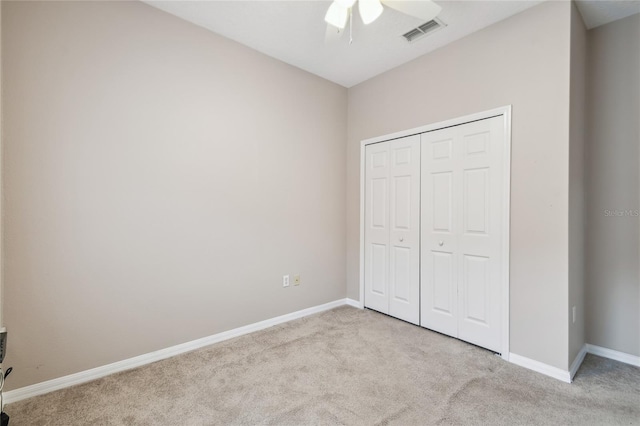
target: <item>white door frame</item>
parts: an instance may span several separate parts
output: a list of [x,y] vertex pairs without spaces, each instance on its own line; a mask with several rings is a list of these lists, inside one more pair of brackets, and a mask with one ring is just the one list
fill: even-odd
[[504,201],[504,217],[502,233],[503,261],[502,267],[503,271],[502,296],[502,350],[501,357],[505,360],[509,361],[509,301],[510,231],[510,188],[511,166],[511,105],[505,106],[481,112],[394,133],[368,139],[361,141],[360,158],[360,245],[359,286],[359,307],[364,309],[364,211],[365,205],[364,201],[365,189],[365,147],[368,145],[432,131],[498,116],[504,116],[504,149],[505,159],[509,159],[505,165],[505,175],[503,191]]

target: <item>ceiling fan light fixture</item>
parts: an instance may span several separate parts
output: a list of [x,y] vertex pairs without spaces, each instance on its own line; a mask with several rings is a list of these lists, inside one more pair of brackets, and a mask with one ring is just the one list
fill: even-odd
[[356,1],[357,0],[334,0],[334,3],[336,3],[340,5],[342,7],[346,9],[352,8]]
[[348,19],[349,9],[342,6],[336,1],[331,3],[331,4],[325,16],[325,22],[335,27],[341,29],[345,29],[346,25]]
[[376,20],[383,12],[383,7],[380,0],[359,0],[359,10],[361,18],[364,24],[369,24]]

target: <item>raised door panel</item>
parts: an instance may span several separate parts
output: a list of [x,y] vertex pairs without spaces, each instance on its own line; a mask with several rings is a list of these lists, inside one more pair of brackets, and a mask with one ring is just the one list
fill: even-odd
[[432,298],[432,309],[440,314],[455,318],[457,301],[456,296],[457,291],[456,286],[453,254],[440,251],[432,251],[430,256],[433,260],[431,269],[428,273],[432,274],[431,280],[433,280],[432,293],[428,296]]
[[387,214],[387,210],[388,199],[387,195],[388,189],[388,179],[385,177],[380,177],[371,179],[370,193],[369,196],[371,203],[369,213],[371,215],[370,222],[371,227],[383,230],[387,227],[388,223]]
[[433,218],[432,227],[432,232],[451,233],[453,228],[452,217],[453,209],[452,205],[453,197],[453,175],[452,171],[443,171],[445,172],[432,173],[430,177],[432,185],[430,194],[426,195],[432,198],[431,206]]
[[488,257],[464,255],[462,263],[461,284],[462,288],[461,295],[461,316],[464,321],[473,322],[480,326],[488,326],[488,314],[491,308],[489,299],[490,285],[489,265],[490,261]]
[[462,231],[464,234],[483,235],[488,235],[489,205],[489,168],[484,167],[463,171],[463,183],[462,206],[463,218]]
[[411,277],[412,273],[411,250],[410,248],[394,246],[392,250],[392,261],[391,265],[392,269],[393,295],[395,302],[410,303],[411,295]]
[[369,276],[371,280],[370,282],[371,286],[370,291],[374,294],[383,297],[387,294],[387,283],[386,277],[388,276],[387,269],[387,261],[388,257],[387,250],[387,245],[381,244],[371,243],[370,248],[370,255],[367,263],[369,267],[367,270]]

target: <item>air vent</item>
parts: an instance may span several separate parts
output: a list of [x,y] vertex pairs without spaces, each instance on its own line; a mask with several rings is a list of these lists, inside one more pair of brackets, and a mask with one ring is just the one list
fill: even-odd
[[446,26],[442,21],[436,18],[421,25],[407,32],[403,36],[409,43],[413,42],[418,39],[437,30]]

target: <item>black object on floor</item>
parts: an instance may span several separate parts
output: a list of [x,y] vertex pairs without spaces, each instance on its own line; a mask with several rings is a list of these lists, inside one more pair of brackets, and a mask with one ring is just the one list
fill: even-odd
[[9,424],[9,416],[4,412],[3,411],[0,415],[0,425],[3,426],[8,426]]

